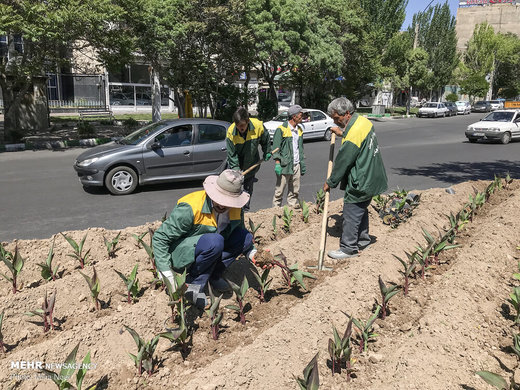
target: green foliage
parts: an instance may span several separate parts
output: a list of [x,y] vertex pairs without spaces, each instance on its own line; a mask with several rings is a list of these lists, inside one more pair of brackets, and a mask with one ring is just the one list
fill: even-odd
[[272,221],[273,232],[276,236],[277,230],[277,217],[278,216],[274,215]]
[[119,232],[116,236],[115,238],[110,241],[104,236],[103,236],[105,247],[106,245],[107,253],[109,258],[114,258],[117,250],[121,249],[116,247],[118,243],[121,232]]
[[325,200],[325,195],[326,197],[325,191],[322,190],[324,189],[321,189],[317,191],[315,201],[316,199],[316,213],[318,214],[323,213],[324,206]]
[[48,281],[53,280],[53,281],[57,279],[59,277],[58,272],[59,265],[54,266],[53,268],[52,262],[54,255],[53,248],[54,250],[54,239],[53,242],[49,250],[49,252],[46,260],[45,263],[41,263],[37,264],[41,269],[41,274],[42,278]]
[[186,268],[182,274],[174,273],[174,285],[171,285],[170,281],[166,278],[164,281],[169,299],[168,305],[170,306],[172,314],[171,315],[171,322],[177,324],[177,328],[171,329],[165,337],[181,346],[182,350],[186,352],[187,348],[188,328],[186,322],[186,302],[185,293],[187,289],[186,278]]
[[262,275],[260,275],[256,269],[255,267],[255,272],[253,272],[253,274],[256,279],[258,283],[260,288],[259,297],[260,302],[265,302],[265,296],[273,279],[269,279],[270,268],[267,268],[263,270]]
[[253,221],[249,218],[248,222],[250,230],[253,236],[253,239],[256,243],[258,237],[257,237],[256,233],[258,230],[262,225],[262,223],[255,225]]
[[135,128],[139,126],[139,122],[135,119],[132,117],[128,117],[122,121],[123,126],[129,130],[135,129]]
[[90,291],[92,302],[94,303],[96,310],[100,310],[101,309],[100,304],[100,302],[98,298],[100,290],[100,283],[95,267],[93,267],[93,275],[94,276],[90,277],[80,271],[80,274],[83,276],[87,283]]
[[516,311],[515,324],[519,324],[520,322],[520,286],[519,288],[518,286],[513,288],[513,292],[510,294],[510,298],[508,301],[513,307]]
[[278,107],[277,102],[272,100],[265,97],[264,94],[259,94],[259,101],[257,105],[258,118],[263,121],[268,121],[274,118],[278,113]]
[[388,304],[389,300],[399,292],[399,285],[391,285],[387,287],[380,275],[378,279],[381,296],[381,304],[382,310],[381,315],[381,319],[385,320],[388,310]]
[[144,240],[145,233],[139,236],[134,235],[138,242],[138,244],[144,248],[148,256],[150,263],[151,267],[149,270],[151,273],[152,271],[153,279],[150,283],[156,288],[163,286],[163,282],[161,278],[159,278],[157,271],[154,257],[152,241],[154,232],[150,227],[148,231],[149,237],[149,243],[146,243]]
[[249,284],[246,277],[244,276],[243,280],[240,286],[231,281],[227,279],[225,280],[230,286],[235,294],[236,301],[238,305],[228,305],[224,307],[236,311],[240,319],[241,325],[245,325],[246,323],[244,311],[245,306],[244,299],[247,292],[249,288]]
[[366,322],[362,320],[358,319],[352,317],[353,323],[359,333],[359,352],[365,352],[368,348],[368,343],[372,340],[378,336],[378,335],[373,332],[373,325],[377,318],[378,318],[381,307],[382,306],[378,306],[375,312]]
[[[82,390],[83,381],[90,366],[91,362],[90,350],[87,354],[80,365],[76,365],[76,357],[79,346],[79,342],[74,349],[69,353],[59,374],[55,372],[46,369],[42,369],[42,372],[56,384],[59,390],[66,389],[74,389],[73,385],[69,381],[76,370],[76,366],[79,366],[78,370],[76,373],[76,379],[75,384],[77,390]],[[89,390],[95,390],[98,384],[93,384],[86,389]]]
[[42,308],[24,313],[27,315],[32,317],[35,316],[39,316],[43,321],[44,332],[46,332],[50,329],[54,330],[53,316],[56,298],[56,290],[54,290],[48,299],[46,290],[44,300],[42,304]]
[[404,268],[398,272],[404,276],[404,295],[407,296],[409,287],[409,278],[415,275],[415,270],[417,266],[416,259],[417,261],[417,250],[412,253],[405,252],[407,257],[407,261],[405,261],[401,258],[395,255],[393,255],[401,264]]
[[518,358],[520,358],[520,334],[514,334],[513,337],[513,344],[512,349]]
[[413,215],[413,210],[419,206],[421,196],[407,191],[403,189],[398,189],[387,196],[383,195],[378,195],[372,198],[376,204],[372,207],[377,211],[383,222],[393,228],[397,228],[399,224],[404,222]]
[[136,263],[128,277],[116,270],[114,270],[121,278],[123,281],[127,290],[127,294],[120,294],[127,297],[127,303],[137,302],[138,295],[140,290],[139,286],[139,282],[137,278],[138,266]]
[[447,94],[445,98],[446,101],[451,102],[456,102],[458,99],[458,95],[452,92],[448,94]]
[[481,377],[484,381],[491,385],[500,390],[505,390],[514,389],[515,387],[514,379],[510,385],[499,375],[488,371],[477,371],[476,374]]
[[294,286],[296,282],[299,285],[305,290],[307,290],[307,289],[304,283],[304,278],[316,279],[317,277],[308,272],[300,270],[299,271],[298,264],[296,263],[288,267],[290,278],[290,286]]
[[138,374],[142,376],[143,369],[149,374],[147,375],[152,375],[154,371],[156,362],[153,356],[158,343],[160,337],[164,337],[168,338],[166,334],[162,333],[153,337],[150,341],[146,341],[140,337],[136,331],[129,327],[125,325],[125,329],[130,333],[135,342],[137,346],[138,351],[136,355],[129,353],[129,354],[138,370]]
[[18,285],[18,279],[21,272],[24,266],[24,261],[23,257],[19,254],[18,246],[16,245],[14,254],[6,250],[0,242],[0,259],[7,267],[11,273],[11,277],[8,276],[2,273],[0,273],[1,276],[11,283],[13,295],[20,290],[22,286]]
[[81,269],[83,269],[88,259],[90,253],[90,249],[83,253],[84,244],[88,234],[87,232],[79,243],[79,244],[72,238],[62,233],[62,235],[67,241],[73,249],[73,253],[67,255],[77,260],[80,264]]
[[218,297],[215,296],[211,287],[211,284],[208,284],[208,288],[210,297],[210,304],[209,309],[206,310],[206,313],[210,319],[211,323],[210,322],[212,336],[213,340],[217,340],[219,336],[219,326],[221,321],[223,317],[223,313],[219,311],[219,306],[222,298],[222,294]]
[[78,136],[80,139],[91,138],[95,138],[96,136],[96,130],[94,126],[88,121],[81,121],[77,123],[77,128]]
[[303,378],[295,378],[299,386],[300,390],[318,390],[320,385],[319,380],[319,374],[318,370],[317,359],[319,354],[317,353],[311,361],[307,365],[303,371]]
[[309,214],[310,212],[308,204],[302,199],[300,202],[300,204],[302,212],[302,219],[304,223],[308,223],[309,219]]
[[3,338],[2,328],[3,322],[5,315],[5,311],[4,309],[0,315],[0,351],[4,353],[5,353],[4,336]]
[[293,214],[294,210],[290,209],[286,204],[283,209],[283,214],[282,219],[284,224],[283,229],[285,232],[289,233],[291,225]]
[[329,339],[328,344],[328,350],[332,364],[332,375],[336,372],[341,373],[341,367],[344,362],[346,364],[347,374],[347,380],[350,380],[352,347],[351,342],[353,320],[351,318],[348,323],[345,332],[341,338],[337,330],[333,325],[333,339]]

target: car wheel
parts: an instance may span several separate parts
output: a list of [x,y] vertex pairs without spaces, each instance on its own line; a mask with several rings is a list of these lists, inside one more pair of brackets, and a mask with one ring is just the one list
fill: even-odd
[[124,195],[132,193],[136,188],[138,183],[137,174],[133,169],[126,166],[119,166],[110,170],[107,175],[105,179],[105,186],[112,194],[117,195]]
[[332,130],[328,129],[324,132],[323,139],[326,141],[330,141],[331,139],[331,131]]
[[443,119],[444,118],[446,117],[446,113],[444,111],[442,114]]
[[468,136],[468,141],[471,143],[475,143],[477,142],[477,138],[469,137]]
[[502,144],[508,144],[511,140],[511,134],[510,132],[506,132],[501,136],[500,140]]

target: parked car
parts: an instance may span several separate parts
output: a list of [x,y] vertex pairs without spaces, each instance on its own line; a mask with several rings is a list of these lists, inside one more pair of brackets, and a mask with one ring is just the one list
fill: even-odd
[[491,105],[489,101],[479,101],[475,103],[474,104],[472,110],[474,112],[490,112],[491,110]]
[[489,102],[491,106],[491,110],[494,111],[494,110],[503,109],[503,103],[501,101],[497,100],[491,100]]
[[520,138],[520,110],[497,110],[490,113],[478,122],[470,125],[465,132],[465,134],[469,141],[473,143],[480,139],[487,140],[498,140],[504,144],[510,143],[511,139],[516,139]]
[[191,118],[156,122],[139,129],[125,137],[104,145],[97,146],[80,154],[74,162],[74,167],[83,186],[105,186],[112,194],[123,195],[132,193],[138,185],[143,185],[162,182],[202,179],[209,175],[218,174],[225,168],[227,156],[225,138],[229,122],[206,119]]
[[444,103],[434,102],[427,102],[418,110],[417,117],[444,117],[449,115],[449,111],[447,107],[446,107]]
[[[331,136],[330,128],[335,126],[333,120],[327,114],[322,111],[314,109],[303,109],[303,119],[301,124],[303,132],[303,139],[305,140],[315,138],[322,138],[326,140],[330,140]],[[278,127],[284,122],[288,120],[287,111],[283,111],[272,120],[264,123],[265,128],[268,130],[272,140],[272,138],[277,127]]]
[[455,102],[456,106],[457,106],[458,114],[466,115],[471,113],[471,106],[469,102],[470,101],[459,101]]
[[448,115],[449,116],[456,116],[458,112],[458,110],[456,104],[453,102],[443,102],[447,109],[449,110]]

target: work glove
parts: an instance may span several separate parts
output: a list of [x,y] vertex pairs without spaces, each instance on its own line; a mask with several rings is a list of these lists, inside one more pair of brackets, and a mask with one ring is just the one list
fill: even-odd
[[166,285],[166,280],[167,280],[172,288],[174,288],[175,284],[173,276],[173,272],[169,270],[165,271],[159,271],[159,273],[161,277],[165,283]]
[[272,155],[271,153],[266,153],[264,157],[264,161],[269,161]]
[[276,164],[275,166],[275,170],[274,168],[276,174],[279,176],[282,174],[282,168],[280,164]]
[[304,176],[306,172],[306,168],[305,166],[301,166],[301,176]]

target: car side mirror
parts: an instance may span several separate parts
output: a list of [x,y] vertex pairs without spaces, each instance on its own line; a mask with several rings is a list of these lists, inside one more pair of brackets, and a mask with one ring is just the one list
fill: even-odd
[[153,150],[159,149],[161,148],[161,144],[157,141],[156,141],[154,142],[150,145],[150,148]]

